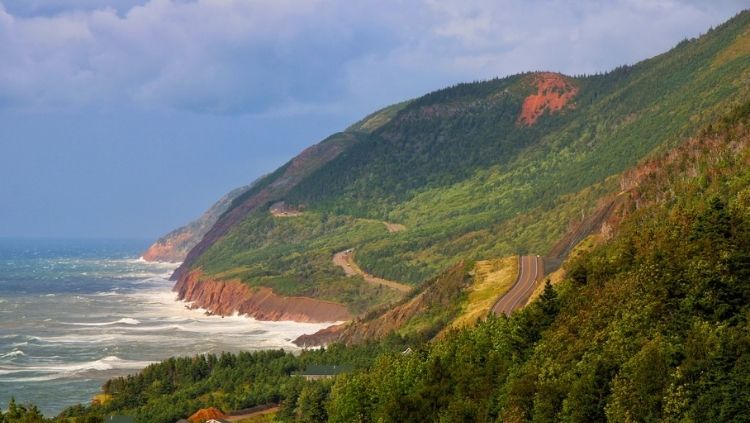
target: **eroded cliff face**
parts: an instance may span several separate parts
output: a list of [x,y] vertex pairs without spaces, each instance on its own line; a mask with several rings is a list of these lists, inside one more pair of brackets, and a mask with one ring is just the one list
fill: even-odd
[[196,220],[165,235],[152,244],[142,255],[143,259],[147,261],[170,262],[174,263],[183,261],[189,252],[203,237],[216,222],[219,218],[230,206],[235,199],[253,186],[253,184],[235,189],[223,197]]
[[174,263],[182,261],[189,250],[197,243],[197,239],[202,235],[190,230],[188,225],[179,229],[171,233],[155,242],[142,254],[142,258],[147,261],[154,262],[169,262]]
[[193,270],[177,282],[174,289],[178,294],[179,299],[189,302],[191,307],[207,309],[210,313],[224,316],[236,313],[249,316],[258,320],[275,321],[290,321],[316,323],[348,321],[353,317],[346,307],[340,304],[322,300],[305,297],[287,297],[276,294],[270,288],[258,287],[251,287],[238,281],[218,281],[206,276],[199,270]]

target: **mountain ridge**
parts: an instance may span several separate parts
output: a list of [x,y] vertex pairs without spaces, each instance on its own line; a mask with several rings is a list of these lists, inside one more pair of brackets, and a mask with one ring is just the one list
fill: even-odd
[[[282,296],[307,296],[346,305],[355,316],[394,300],[356,278],[349,278],[331,263],[332,255],[349,248],[357,248],[357,265],[370,275],[415,286],[439,274],[460,259],[482,260],[529,252],[546,255],[574,224],[586,229],[586,218],[598,214],[601,199],[618,191],[617,175],[650,154],[677,145],[684,136],[719,115],[749,92],[746,76],[747,57],[737,53],[747,37],[748,13],[744,13],[697,39],[684,41],[668,52],[601,75],[571,77],[549,72],[526,73],[477,83],[459,84],[379,111],[310,148],[236,199],[173,275],[177,283],[194,269],[218,281],[230,277],[252,287],[265,287]],[[292,217],[272,216],[267,209],[280,200],[302,214]],[[369,221],[399,222],[407,229],[391,234]],[[570,248],[563,248],[551,263],[560,262]],[[589,228],[571,239],[573,244],[584,237]]]

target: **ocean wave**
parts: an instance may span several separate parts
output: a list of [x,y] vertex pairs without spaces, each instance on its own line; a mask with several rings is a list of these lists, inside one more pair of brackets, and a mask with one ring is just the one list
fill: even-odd
[[62,378],[66,376],[58,375],[48,375],[46,376],[19,377],[0,378],[0,383],[17,383],[36,382],[40,382],[49,381]]
[[94,295],[98,297],[116,296],[121,295],[121,293],[116,291],[101,291],[103,292],[98,292],[95,294]]
[[[96,360],[79,363],[62,364],[43,366],[11,367],[10,366],[0,367],[0,375],[14,376],[9,378],[0,378],[0,382],[25,381],[42,381],[75,376],[84,373],[92,371],[125,370],[136,370],[144,368],[154,362],[149,361],[125,360],[115,356],[109,356]],[[41,373],[41,375],[32,375],[27,377],[21,376],[29,373]]]
[[7,358],[17,357],[20,356],[24,356],[26,355],[22,350],[18,349],[14,349],[14,350],[5,354],[1,355],[0,354],[0,359]]
[[138,325],[142,323],[138,320],[133,318],[122,318],[116,321],[104,322],[93,322],[89,323],[79,322],[64,323],[62,324],[77,326],[91,326],[95,327],[104,326],[109,326],[121,324],[130,325]]
[[143,256],[142,256],[137,259],[133,260],[135,262],[141,264],[157,265],[172,266],[177,267],[183,263],[181,262],[177,262],[155,261],[148,261],[143,258]]

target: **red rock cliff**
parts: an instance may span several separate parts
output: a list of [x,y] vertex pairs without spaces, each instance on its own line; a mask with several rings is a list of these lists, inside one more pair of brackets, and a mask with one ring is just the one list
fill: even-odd
[[194,270],[178,281],[174,288],[180,299],[189,302],[192,307],[205,309],[214,314],[223,315],[231,315],[236,312],[259,320],[276,321],[285,320],[314,323],[344,321],[352,319],[351,315],[345,306],[332,302],[305,297],[287,297],[276,294],[269,288],[261,287],[251,287],[238,281],[219,281],[211,279],[198,270]]

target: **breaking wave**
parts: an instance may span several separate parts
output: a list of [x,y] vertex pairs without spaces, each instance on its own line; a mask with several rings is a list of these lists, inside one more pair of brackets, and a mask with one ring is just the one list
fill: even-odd
[[133,318],[122,318],[116,321],[96,323],[64,323],[64,324],[76,326],[90,326],[94,327],[105,326],[109,326],[122,324],[127,325],[138,325],[142,323],[138,320]]

